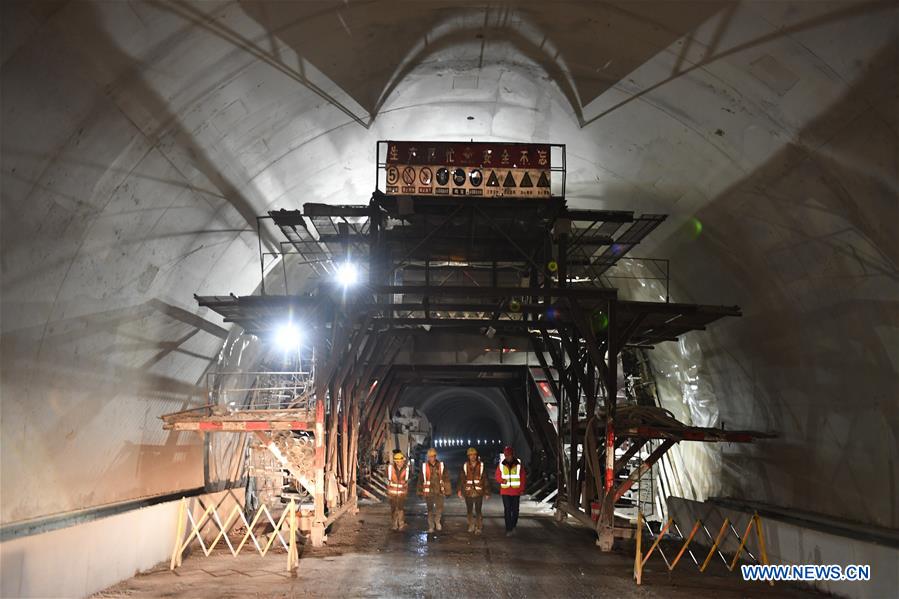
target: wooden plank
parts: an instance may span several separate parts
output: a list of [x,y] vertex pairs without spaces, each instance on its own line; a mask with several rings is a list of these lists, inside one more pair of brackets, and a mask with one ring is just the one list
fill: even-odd
[[[676,441],[670,439],[665,441],[650,454],[637,470],[632,471],[628,478],[623,481],[614,491],[614,501],[616,501],[648,470],[654,465],[656,461],[660,458],[673,446]],[[614,450],[612,454],[614,457]]]
[[335,511],[328,515],[327,519],[325,520],[324,525],[326,528],[346,513],[347,511],[356,506],[356,498],[351,495],[351,498]]
[[313,427],[309,421],[238,421],[232,422],[196,421],[194,422],[179,422],[164,426],[164,430],[212,432],[235,432],[281,430],[311,431]]
[[726,431],[718,429],[686,426],[682,428],[639,426],[626,428],[618,431],[619,436],[639,438],[647,438],[683,440],[706,442],[731,442],[748,443],[757,438],[770,438],[776,436],[772,434],[758,431]]

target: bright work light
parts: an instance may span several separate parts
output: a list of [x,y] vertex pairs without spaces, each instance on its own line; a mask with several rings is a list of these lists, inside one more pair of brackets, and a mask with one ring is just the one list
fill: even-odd
[[343,262],[338,268],[336,278],[338,283],[345,288],[356,284],[358,280],[358,271],[355,265],[350,262]]
[[282,325],[276,330],[275,337],[275,341],[279,348],[285,352],[298,350],[302,340],[300,331],[298,327],[295,323],[289,322]]

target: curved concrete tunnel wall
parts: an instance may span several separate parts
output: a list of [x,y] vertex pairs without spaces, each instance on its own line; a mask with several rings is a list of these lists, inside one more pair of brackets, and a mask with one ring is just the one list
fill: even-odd
[[[710,452],[696,473],[695,496],[734,495],[894,528],[898,526],[897,291],[897,23],[894,3],[666,3],[551,5],[286,3],[4,2],[2,9],[2,454],[2,524],[203,485],[202,446],[193,436],[163,433],[157,416],[202,401],[202,378],[228,334],[225,324],[196,305],[191,294],[251,293],[259,282],[254,216],[272,208],[295,208],[305,202],[364,203],[372,190],[375,140],[388,138],[547,141],[567,144],[570,205],[670,213],[668,221],[635,254],[673,258],[673,299],[742,305],[746,314],[653,355],[659,375],[682,379],[662,400],[683,407],[684,376],[700,379],[727,427],[777,428],[780,439],[747,447],[685,449],[686,461]],[[672,372],[685,354],[702,357],[689,375]]]

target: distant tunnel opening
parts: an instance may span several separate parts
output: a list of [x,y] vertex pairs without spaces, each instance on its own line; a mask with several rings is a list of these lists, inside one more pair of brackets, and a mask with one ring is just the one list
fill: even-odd
[[505,445],[511,445],[525,462],[529,461],[532,451],[526,436],[509,405],[509,400],[500,387],[467,387],[423,385],[409,388],[400,403],[400,407],[412,407],[426,416],[431,428],[431,434],[426,444],[435,446],[449,457],[454,458],[470,446],[476,447],[482,456],[493,461]]

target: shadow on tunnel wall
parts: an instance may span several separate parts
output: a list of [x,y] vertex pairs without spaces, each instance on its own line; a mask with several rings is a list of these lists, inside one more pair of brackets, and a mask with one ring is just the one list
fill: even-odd
[[[152,284],[159,271],[158,267],[145,282],[140,274],[118,286],[102,277],[110,254],[126,256],[136,264],[146,259],[150,237],[139,244],[118,238],[108,247],[77,242],[89,236],[92,220],[102,213],[112,197],[74,197],[70,226],[55,242],[55,253],[42,250],[49,240],[33,234],[24,217],[50,189],[39,181],[18,181],[29,189],[14,204],[4,181],[2,372],[3,404],[3,524],[203,485],[203,450],[199,437],[163,430],[158,416],[204,401],[203,372],[213,362],[227,332],[168,299],[168,293],[188,304],[191,292]],[[227,177],[142,76],[143,65],[125,54],[106,32],[98,6],[90,3],[75,3],[62,14],[86,41],[74,60],[86,76],[85,86],[110,81],[105,94],[99,94],[88,123],[111,135],[110,144],[122,141],[118,130],[97,115],[107,108],[110,114],[141,115],[129,135],[145,137],[153,151],[161,153],[182,178],[181,185],[211,218],[231,207],[255,228],[256,209]],[[102,180],[105,170],[76,162],[65,166],[69,177],[81,176],[90,181]],[[55,294],[27,297],[33,281],[53,280]],[[96,277],[95,287],[77,293],[65,288],[75,277]],[[75,147],[53,149],[59,162],[68,155],[83,156]],[[199,198],[199,187],[210,188],[218,201]],[[140,176],[141,158],[122,180]],[[171,199],[152,199],[151,206],[170,206]],[[4,157],[17,140],[3,138]],[[31,324],[19,327],[8,318],[13,314]],[[188,172],[179,171],[176,163],[192,165]],[[44,258],[61,255],[67,260],[55,262]],[[159,232],[163,244],[171,232]],[[198,187],[191,180],[192,176],[203,181]],[[77,145],[77,137],[65,143]],[[85,194],[95,191],[87,184]]]
[[3,377],[3,453],[4,523],[202,485],[203,464],[200,440],[186,434],[163,430],[157,415],[180,410],[204,400],[204,385],[154,371],[166,361],[209,363],[216,358],[185,347],[185,343],[203,331],[210,332],[211,323],[197,324],[195,316],[153,299],[141,306],[52,321],[48,327],[38,326],[4,332],[0,341]]
[[[97,105],[109,102],[127,118],[136,131],[157,151],[162,153],[177,177],[164,179],[143,174],[133,169],[122,170],[117,164],[102,164],[95,162],[89,154],[70,152],[54,157],[54,161],[75,170],[96,171],[90,175],[99,179],[106,172],[119,173],[123,178],[134,177],[186,190],[196,195],[193,199],[206,198],[220,210],[223,205],[231,206],[242,218],[248,228],[222,230],[223,234],[257,230],[256,216],[265,209],[265,202],[249,195],[251,188],[239,188],[222,163],[233,164],[234,160],[223,160],[223,147],[215,147],[216,155],[212,155],[190,130],[185,128],[166,100],[143,77],[145,65],[125,53],[106,31],[101,9],[90,3],[81,3],[69,8],[61,18],[66,18],[89,43],[78,48],[78,57],[91,76],[84,86],[107,82]],[[44,160],[47,156],[34,156],[16,147],[15,139],[3,138],[3,154],[36,160]],[[65,191],[44,186],[40,180],[22,180],[33,192],[50,192],[65,197]],[[9,218],[4,225],[4,246],[24,233],[11,227]],[[177,32],[147,52],[151,56],[165,49],[183,33]],[[92,206],[96,200],[91,198],[66,197],[75,206]],[[269,248],[277,247],[277,241],[271,230],[263,229],[263,240]],[[198,234],[203,231],[178,231],[175,235]],[[13,170],[9,175],[14,179],[21,177]],[[83,126],[77,135],[84,132]]]
[[[487,6],[476,2],[436,3],[396,3],[292,2],[240,0],[240,5],[269,35],[293,49],[297,56],[313,64],[375,118],[397,85],[413,70],[441,50],[472,44],[479,47],[477,66],[497,61],[490,56],[491,44],[506,43],[542,67],[557,84],[583,123],[583,107],[656,55],[718,13],[723,13],[715,37],[719,39],[736,5],[736,0],[711,0],[695,2],[629,2],[572,4],[536,3]],[[277,44],[271,39],[255,44],[271,57],[277,56]]]
[[804,129],[797,138],[757,170],[700,210],[695,221],[662,244],[661,253],[671,255],[673,275],[683,296],[700,301],[742,305],[744,317],[721,323],[694,338],[703,346],[704,370],[716,389],[721,419],[729,427],[778,431],[778,439],[721,448],[720,494],[899,529],[899,312],[899,199],[899,122],[895,104],[899,86],[899,42],[896,38],[869,63],[867,73],[845,97]]

